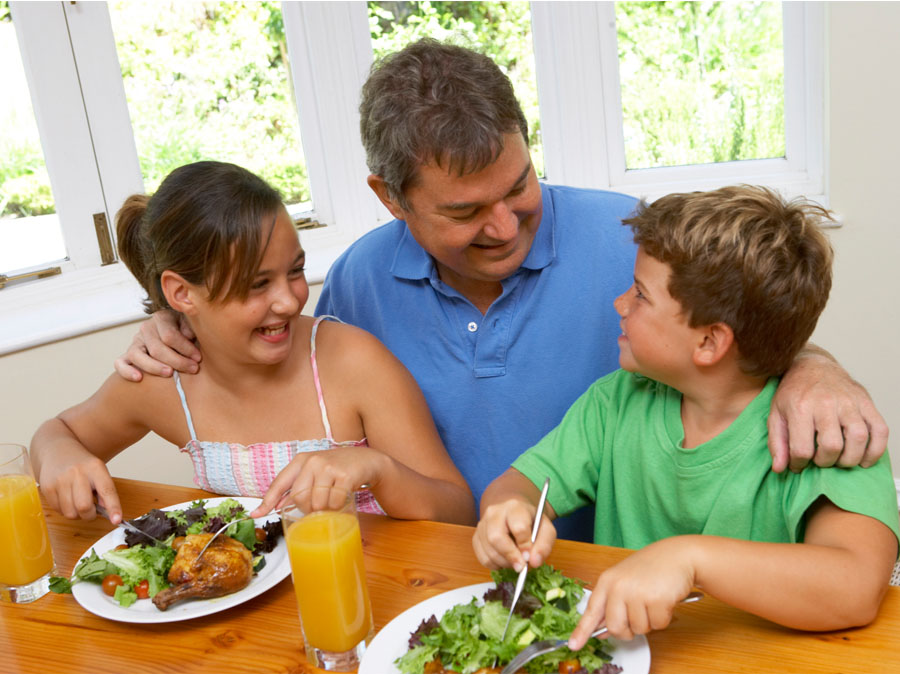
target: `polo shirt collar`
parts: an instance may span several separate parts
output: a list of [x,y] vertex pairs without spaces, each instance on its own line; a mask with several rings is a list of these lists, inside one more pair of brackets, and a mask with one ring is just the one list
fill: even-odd
[[[391,268],[392,274],[398,278],[412,280],[430,279],[435,272],[432,258],[417,242],[403,222],[403,232],[400,238]],[[552,197],[545,183],[541,184],[542,194],[542,220],[528,255],[521,266],[527,269],[536,270],[544,268],[554,260],[556,254],[555,235],[555,220],[553,214]]]

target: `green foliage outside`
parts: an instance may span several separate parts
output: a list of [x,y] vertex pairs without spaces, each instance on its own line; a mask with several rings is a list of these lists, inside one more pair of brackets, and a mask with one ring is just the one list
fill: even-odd
[[[311,199],[303,157],[280,7],[278,2],[157,2],[116,0],[109,5],[146,192],[153,192],[164,177],[177,166],[204,158],[233,161],[261,175],[281,191],[289,204]],[[638,168],[784,156],[783,57],[780,2],[703,2],[617,2],[616,14],[627,167]],[[510,76],[529,123],[529,143],[538,173],[543,174],[540,124],[531,40],[530,10],[528,2],[423,2],[369,2],[370,29],[376,58],[425,36],[454,41],[487,54]],[[54,212],[50,185],[33,121],[5,116],[0,137],[0,216],[26,216]],[[7,1],[0,0],[0,30],[12,27]]]
[[426,0],[422,2],[369,2],[370,29],[376,59],[395,51],[423,37],[429,37],[471,48],[487,55],[510,77],[529,125],[529,144],[537,172],[543,175],[543,157],[540,134],[540,122],[532,45],[530,8],[528,2],[447,2]]
[[281,191],[288,204],[310,199],[305,162],[302,155],[296,109],[293,99],[283,24],[279,2],[110,2],[110,13],[146,190],[151,193],[173,168],[205,158],[233,162],[259,174]]
[[6,99],[0,107],[0,218],[13,218],[49,214],[55,212],[48,173],[45,165],[37,128],[34,118],[18,52],[18,46],[8,2],[2,1],[0,5],[0,47],[6,72],[0,75],[0,80]]
[[783,50],[781,2],[709,2],[616,2],[616,17],[625,138],[626,165],[629,169],[785,156],[783,89]]

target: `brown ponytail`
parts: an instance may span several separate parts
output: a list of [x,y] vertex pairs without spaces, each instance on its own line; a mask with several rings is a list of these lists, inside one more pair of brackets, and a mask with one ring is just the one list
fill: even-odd
[[144,307],[150,313],[169,306],[160,285],[162,271],[171,270],[192,284],[206,286],[210,300],[246,297],[259,265],[265,239],[263,232],[271,229],[278,210],[283,207],[279,193],[259,177],[236,165],[211,161],[203,161],[179,167],[169,174],[152,197],[133,195],[126,200],[115,217],[120,257],[148,294]]

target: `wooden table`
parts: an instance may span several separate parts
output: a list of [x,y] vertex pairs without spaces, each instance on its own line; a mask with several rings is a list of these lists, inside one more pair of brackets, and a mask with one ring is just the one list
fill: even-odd
[[[29,605],[0,604],[0,672],[314,672],[305,659],[295,599],[289,578],[269,591],[236,607],[209,616],[186,621],[151,625],[126,624],[99,618],[81,608],[71,595],[50,594]],[[785,629],[707,597],[701,602],[678,608],[670,628],[650,634],[651,672],[900,672],[900,588],[890,588],[877,620],[867,628],[829,633],[806,633]],[[470,545],[472,528],[428,522],[407,522],[363,515],[361,519],[369,587],[376,625],[379,629],[403,610],[431,596],[457,587],[490,580],[488,572],[477,563]],[[106,520],[70,521],[48,510],[47,515],[55,557],[61,573],[69,573],[81,554],[112,528]],[[628,555],[627,550],[559,540],[549,561],[570,576],[591,581],[604,568]],[[151,509],[210,495],[201,490],[116,479],[126,516],[136,516]]]

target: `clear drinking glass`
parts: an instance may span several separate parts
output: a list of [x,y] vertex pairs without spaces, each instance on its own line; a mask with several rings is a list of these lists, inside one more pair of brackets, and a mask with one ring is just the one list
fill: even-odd
[[48,592],[50,576],[55,572],[49,536],[36,483],[27,450],[23,445],[0,443],[0,600],[17,603],[32,602]]
[[293,503],[282,508],[280,512],[289,554],[307,658],[312,665],[325,670],[351,671],[357,668],[373,630],[372,610],[366,583],[360,530],[353,493],[348,493],[337,509],[305,511]]

